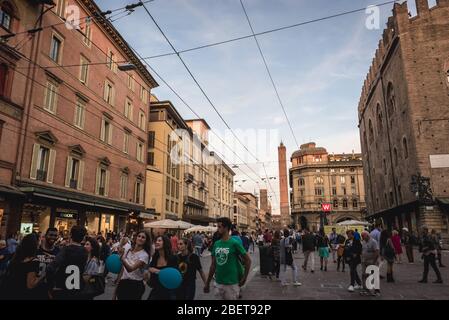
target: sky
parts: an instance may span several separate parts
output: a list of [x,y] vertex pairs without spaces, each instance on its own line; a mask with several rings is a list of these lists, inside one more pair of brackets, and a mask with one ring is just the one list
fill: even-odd
[[[369,30],[365,25],[368,15],[363,11],[268,34],[257,36],[299,145],[312,140],[330,152],[343,153],[360,152],[357,109],[362,86],[387,20],[392,13],[393,3],[380,7],[380,29]],[[268,188],[275,214],[279,209],[277,147],[282,139],[287,148],[287,160],[298,147],[284,117],[253,37],[238,41],[180,54],[219,112],[241,141],[251,152],[247,152],[233,136],[194,83],[176,55],[146,60],[210,126],[230,146],[226,149],[215,135],[210,134],[211,149],[215,149],[228,163],[237,164],[238,168],[234,168],[237,191],[252,192],[260,188]],[[155,0],[145,5],[178,51],[219,41],[251,34],[239,0]],[[382,3],[388,0],[244,0],[244,5],[256,33]],[[142,7],[131,14],[113,23],[129,44],[144,57],[173,52]],[[195,117],[189,109],[155,76],[160,86],[152,91],[161,100],[171,100],[183,117],[187,119]],[[102,10],[115,9],[137,1],[132,0],[96,0]],[[410,13],[415,14],[414,1],[409,1]],[[268,185],[259,178],[274,177]],[[242,163],[250,164],[251,170]],[[233,149],[238,157],[228,149]]]

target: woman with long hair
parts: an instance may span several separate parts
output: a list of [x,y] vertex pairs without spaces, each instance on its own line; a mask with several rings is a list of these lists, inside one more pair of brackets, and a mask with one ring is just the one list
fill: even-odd
[[380,243],[381,253],[383,257],[387,262],[387,282],[394,282],[393,273],[393,267],[396,255],[396,253],[394,245],[392,239],[392,235],[390,231],[386,229],[381,232],[380,241]]
[[148,265],[151,254],[151,238],[149,234],[143,231],[137,233],[136,240],[132,248],[125,253],[124,247],[120,251],[122,265],[123,263],[122,269],[118,277],[119,280],[114,297],[120,300],[141,300],[145,289],[143,281],[144,279],[144,269],[146,265]]
[[27,234],[18,246],[12,259],[8,267],[4,286],[2,289],[2,299],[23,300],[33,300],[43,298],[49,298],[40,295],[41,291],[35,290],[44,278],[46,274],[42,273],[39,277],[39,269],[40,263],[36,256],[38,247],[38,240],[35,234]]
[[318,234],[317,239],[317,246],[319,251],[320,263],[320,270],[323,271],[323,267],[324,267],[324,271],[327,272],[328,260],[331,249],[330,242],[329,238],[325,234],[324,229],[321,229]]
[[279,280],[280,270],[280,245],[281,235],[279,230],[275,230],[271,245],[272,250],[273,262],[273,273],[274,273],[276,277],[276,281],[281,281]]
[[155,244],[155,252],[150,263],[149,267],[150,276],[149,285],[152,289],[152,290],[147,300],[176,300],[176,291],[167,289],[160,283],[158,273],[163,269],[169,267],[177,268],[177,261],[176,256],[173,256],[171,252],[171,246],[170,239],[166,236],[160,236],[160,235],[156,237]]
[[92,275],[98,274],[100,265],[100,258],[99,260],[100,252],[100,248],[99,244],[95,238],[91,237],[87,237],[85,241],[84,248],[85,248],[87,253],[88,253],[88,257],[84,274],[83,278],[84,276],[85,281],[88,281]]
[[177,290],[177,294],[176,295],[178,300],[194,300],[195,296],[196,286],[196,275],[198,271],[205,285],[206,281],[206,277],[201,265],[200,258],[194,253],[194,249],[191,241],[186,238],[182,238],[182,239],[178,241],[178,253],[177,258],[178,268],[183,277],[183,280],[180,286]]
[[402,255],[403,251],[402,248],[401,239],[397,230],[393,230],[392,234],[392,238],[391,238],[393,246],[394,246],[396,258],[397,261],[400,265],[402,262]]

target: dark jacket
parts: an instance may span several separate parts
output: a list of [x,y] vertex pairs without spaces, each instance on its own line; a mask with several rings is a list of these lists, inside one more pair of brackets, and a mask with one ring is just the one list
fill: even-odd
[[[77,266],[81,275],[83,275],[87,260],[87,252],[83,246],[71,245],[62,248],[56,257],[54,261],[47,266],[46,273],[47,281],[51,289],[52,288],[57,288],[67,290],[65,283],[67,278],[71,275],[71,273],[67,274],[65,269],[69,266]],[[83,287],[84,282],[80,280],[80,287]]]
[[303,252],[310,251],[315,251],[316,245],[316,236],[310,233],[303,236],[302,239]]

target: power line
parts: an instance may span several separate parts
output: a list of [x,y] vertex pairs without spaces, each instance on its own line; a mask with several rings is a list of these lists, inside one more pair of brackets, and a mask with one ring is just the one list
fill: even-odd
[[[175,52],[185,68],[193,80],[204,96],[226,126],[231,132],[238,142],[243,146],[246,151],[258,161],[260,160],[251,153],[251,152],[241,141],[226,121],[221,114],[217,109],[214,104],[204,90],[187,65],[182,58],[179,53],[165,34],[159,25],[151,14],[147,7],[143,4],[142,6],[148,15],[159,30],[163,36],[174,52]],[[271,183],[270,186],[271,189]]]
[[252,33],[262,59],[274,90],[279,103],[281,107],[290,129],[292,135],[296,144],[298,149],[299,149],[299,144],[294,132],[292,125],[289,118],[287,114],[282,100],[279,94],[279,92],[273,78],[264,55],[259,42],[256,36],[251,22],[244,5],[243,0],[240,0],[241,5],[247,21]]
[[[178,51],[175,53],[164,53],[156,55],[146,57],[142,58],[146,60],[157,58],[169,56],[198,50],[216,46],[225,44],[250,38],[257,36],[264,35],[281,31],[305,25],[327,20],[351,14],[361,12],[366,10],[366,7],[362,8],[356,9],[355,10],[347,11],[323,17],[294,24],[276,28],[252,34],[229,39],[204,45],[194,47],[183,50]],[[374,6],[380,7],[399,2],[399,0],[391,1],[375,4]]]

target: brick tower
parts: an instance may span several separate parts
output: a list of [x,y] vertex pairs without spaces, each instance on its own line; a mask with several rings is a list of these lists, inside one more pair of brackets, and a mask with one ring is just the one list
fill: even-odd
[[289,195],[287,177],[286,149],[282,141],[278,149],[278,154],[279,176],[280,198],[280,208],[281,220],[282,228],[291,224],[290,212],[289,201]]

